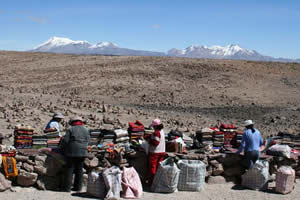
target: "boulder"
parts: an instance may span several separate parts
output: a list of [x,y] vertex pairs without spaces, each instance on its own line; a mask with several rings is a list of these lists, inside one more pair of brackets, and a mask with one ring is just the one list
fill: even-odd
[[222,176],[210,176],[208,179],[207,183],[210,184],[225,184],[226,183],[226,179]]
[[5,177],[1,172],[0,175],[0,192],[2,192],[6,190],[11,188],[11,182],[5,178]]
[[47,174],[47,169],[45,167],[41,166],[34,166],[34,172],[38,173],[40,176],[43,176]]
[[24,169],[28,172],[33,172],[34,168],[33,166],[25,162],[24,162],[22,166],[23,168]]
[[34,185],[36,183],[38,176],[39,175],[35,173],[25,172],[21,172],[17,177],[17,184],[21,186],[28,187]]
[[45,155],[36,155],[34,159],[36,161],[40,161],[44,163],[45,163],[45,162],[47,158],[47,156]]
[[20,155],[17,154],[15,157],[15,158],[17,162],[20,161],[25,162],[29,160],[29,157],[28,156],[24,156]]

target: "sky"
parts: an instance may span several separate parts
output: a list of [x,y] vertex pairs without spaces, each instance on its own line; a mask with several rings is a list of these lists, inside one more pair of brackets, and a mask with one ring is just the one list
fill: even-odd
[[300,0],[294,0],[71,0],[0,0],[0,50],[15,50],[19,51],[30,50],[54,36],[65,37],[75,40],[86,40],[92,44],[106,41],[114,43],[125,48],[166,52],[172,48],[184,49],[192,45],[204,45],[208,46],[217,45],[223,46],[231,44],[237,44],[243,48],[255,50],[264,55],[296,59],[300,59]]

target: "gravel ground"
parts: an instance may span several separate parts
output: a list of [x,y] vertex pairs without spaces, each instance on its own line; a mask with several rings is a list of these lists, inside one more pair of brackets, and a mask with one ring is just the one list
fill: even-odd
[[[282,200],[294,199],[293,200],[299,199],[300,186],[300,182],[298,180],[295,185],[295,189],[289,194],[285,195],[273,193],[271,190],[266,192],[243,189],[231,183],[219,184],[205,185],[205,190],[201,192],[178,192],[170,194],[165,194],[153,193],[145,192],[141,200],[151,200],[155,199],[174,200],[185,199],[192,200],[196,199],[207,200],[228,200],[226,199],[235,200],[243,200],[254,199],[259,200],[263,199]],[[48,191],[40,191],[33,188],[22,188],[18,187],[14,189],[18,192],[6,192],[0,193],[1,199],[7,199],[30,200],[41,200],[39,199],[47,200],[62,199],[66,200],[73,199],[96,199],[94,198],[87,197],[82,193],[68,193]]]

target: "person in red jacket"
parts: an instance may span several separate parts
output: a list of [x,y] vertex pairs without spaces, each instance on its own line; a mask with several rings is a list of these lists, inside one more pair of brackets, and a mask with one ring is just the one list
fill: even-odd
[[160,162],[163,161],[166,154],[165,151],[165,134],[163,130],[163,125],[159,119],[155,119],[151,122],[153,123],[149,126],[152,126],[154,130],[154,132],[150,137],[148,140],[149,146],[149,171],[150,169],[149,176],[149,185],[151,186],[153,179],[158,167]]

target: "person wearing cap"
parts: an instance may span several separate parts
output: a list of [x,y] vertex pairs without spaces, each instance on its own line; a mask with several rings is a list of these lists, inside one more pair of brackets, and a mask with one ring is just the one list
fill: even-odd
[[154,175],[155,175],[160,162],[163,161],[166,154],[165,151],[165,134],[163,130],[163,125],[160,120],[161,119],[154,119],[151,124],[150,126],[153,127],[154,131],[148,140],[149,146],[149,182],[148,182],[151,187],[153,181]]
[[254,122],[251,120],[246,120],[244,123],[246,130],[243,134],[242,141],[240,146],[236,154],[240,154],[244,149],[244,158],[242,162],[242,163],[246,169],[248,169],[252,168],[255,163],[259,158],[260,152],[260,148],[263,144],[263,139],[260,132],[256,129],[254,127]]
[[[60,146],[67,160],[66,168],[67,166],[66,179],[65,188],[63,188],[63,191],[69,192],[72,190],[75,191],[81,191],[82,187],[82,183],[83,169],[84,160],[88,155],[88,145],[90,141],[90,137],[88,129],[83,126],[83,119],[77,116],[70,119],[69,123],[70,127],[68,128],[64,137],[62,138]],[[71,189],[72,183],[73,171],[75,176],[73,188]]]
[[60,137],[61,135],[62,137],[62,134],[59,123],[63,120],[61,119],[64,119],[64,115],[63,114],[59,112],[55,112],[52,118],[48,123],[49,124],[47,124],[45,129],[54,128],[58,131]]

